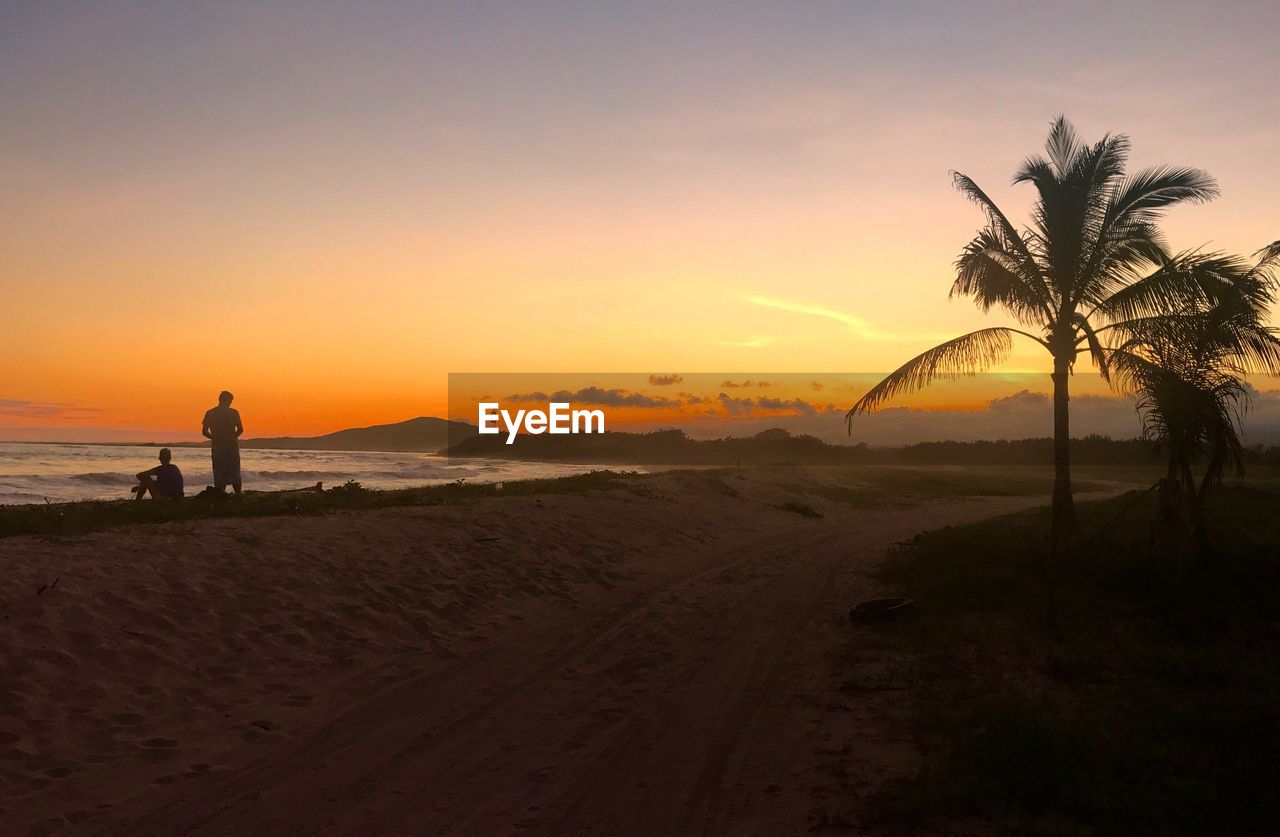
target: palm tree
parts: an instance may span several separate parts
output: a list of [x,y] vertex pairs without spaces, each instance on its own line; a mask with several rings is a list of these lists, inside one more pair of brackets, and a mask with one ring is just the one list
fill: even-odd
[[[1218,254],[1204,259],[1213,263],[1217,282],[1202,286],[1198,295],[1181,300],[1180,312],[1160,318],[1141,318],[1118,324],[1115,331],[1126,338],[1107,355],[1115,388],[1136,395],[1143,420],[1143,435],[1167,454],[1167,474],[1160,484],[1159,511],[1152,537],[1162,552],[1171,553],[1182,567],[1188,543],[1201,555],[1207,547],[1206,503],[1229,467],[1243,473],[1242,417],[1251,397],[1244,377],[1252,371],[1280,369],[1280,332],[1265,323],[1277,292],[1275,269],[1280,261],[1280,241],[1259,252],[1255,265]],[[1205,465],[1199,481],[1193,470],[1200,461]]]
[[[1234,466],[1238,473],[1243,473],[1243,449],[1239,432],[1240,419],[1250,397],[1242,379],[1206,368],[1191,374],[1156,367],[1143,376],[1138,405],[1143,415],[1143,435],[1167,453],[1167,475],[1160,481],[1157,517],[1153,524],[1152,539],[1158,553],[1170,554],[1181,571],[1186,569],[1188,546],[1200,555],[1208,544],[1204,514],[1205,503],[1211,491],[1220,484],[1227,466]],[[1198,487],[1192,466],[1207,459],[1202,480]]]
[[1195,254],[1171,255],[1157,225],[1163,211],[1177,203],[1209,201],[1219,193],[1212,177],[1199,169],[1160,166],[1125,176],[1129,137],[1109,134],[1094,144],[1082,143],[1065,116],[1053,122],[1043,156],[1029,157],[1014,176],[1013,183],[1030,183],[1038,190],[1030,225],[1019,230],[971,178],[953,172],[954,185],[984,211],[987,223],[961,253],[951,294],[971,297],[985,311],[999,307],[1021,327],[1001,326],[983,329],[952,339],[913,358],[864,394],[845,415],[850,428],[856,415],[874,410],[894,396],[921,388],[936,379],[978,374],[1007,357],[1015,337],[1027,338],[1045,348],[1052,358],[1055,481],[1053,494],[1051,567],[1064,557],[1075,518],[1070,476],[1069,379],[1078,355],[1087,351],[1105,375],[1107,358],[1101,335],[1123,322],[1166,315],[1210,278],[1213,266]]

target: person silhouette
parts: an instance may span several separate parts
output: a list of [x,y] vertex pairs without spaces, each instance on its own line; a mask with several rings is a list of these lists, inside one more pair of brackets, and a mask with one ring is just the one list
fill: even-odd
[[159,452],[160,466],[136,474],[139,484],[131,489],[131,493],[136,493],[136,500],[142,500],[149,492],[153,500],[175,500],[184,498],[184,483],[180,469],[171,463],[171,450],[163,447]]
[[205,413],[202,425],[202,435],[211,440],[212,463],[215,487],[219,493],[224,493],[227,485],[231,485],[236,495],[240,494],[242,489],[238,438],[245,432],[239,412],[230,406],[234,397],[230,392],[224,391],[219,394],[218,405]]

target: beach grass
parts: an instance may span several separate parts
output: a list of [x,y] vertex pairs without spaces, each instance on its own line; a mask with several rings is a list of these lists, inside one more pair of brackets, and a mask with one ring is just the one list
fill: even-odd
[[508,497],[535,494],[564,494],[625,488],[632,473],[603,470],[557,478],[514,481],[501,484],[458,482],[393,490],[371,490],[353,482],[322,491],[246,492],[242,496],[196,494],[180,502],[119,500],[52,503],[41,505],[0,506],[0,537],[19,535],[68,535],[137,524],[154,524],[212,518],[320,515],[338,511],[429,505],[472,500],[484,497]]
[[[1053,487],[1053,474],[1050,468],[1042,466],[865,466],[843,469],[838,484],[827,486],[817,492],[826,499],[856,507],[890,504],[908,504],[933,499],[948,498],[1049,496]],[[1117,484],[1150,484],[1157,476],[1151,468],[1094,466],[1083,470],[1073,484],[1077,493],[1117,489]]]
[[1148,554],[1147,540],[1154,511],[1154,496],[1139,492],[1080,506],[1081,536],[1071,563],[1059,575],[1057,619],[1048,621],[1043,573],[1049,522],[1045,509],[925,534],[889,559],[883,571],[885,580],[917,602],[915,618],[888,628],[909,648],[907,680],[913,736],[922,744],[923,762],[918,775],[887,787],[876,805],[886,827],[911,829],[979,822],[1021,833],[1149,833],[1153,834],[1280,833],[1280,778],[1273,766],[1280,749],[1280,672],[1274,664],[1280,645],[1280,523],[1273,511],[1280,505],[1280,485],[1268,480],[1230,484],[1214,504],[1214,554],[1187,578]]

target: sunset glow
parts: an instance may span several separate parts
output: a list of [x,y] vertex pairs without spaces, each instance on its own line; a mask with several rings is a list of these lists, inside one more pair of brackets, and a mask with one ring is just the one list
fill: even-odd
[[[951,168],[971,175],[1017,216],[1030,204],[1029,187],[1010,187],[1009,176],[1057,113],[1067,113],[1088,137],[1119,131],[1133,135],[1135,166],[1169,162],[1205,167],[1221,182],[1221,199],[1172,212],[1165,226],[1173,245],[1249,253],[1273,239],[1280,145],[1272,86],[1280,70],[1266,3],[1132,15],[1102,2],[1049,11],[1021,5],[998,26],[961,3],[745,8],[741,4],[515,5],[481,16],[469,5],[271,4],[270,8],[89,7],[72,16],[47,3],[0,8],[0,214],[0,357],[0,438],[192,438],[219,389],[234,390],[250,435],[308,434],[446,412],[448,373],[695,370],[885,372],[944,337],[995,323],[966,300],[947,300],[955,258],[982,218],[948,183]],[[1043,350],[1024,344],[1006,365],[1012,371],[1048,371]],[[938,405],[983,404],[995,391]]]

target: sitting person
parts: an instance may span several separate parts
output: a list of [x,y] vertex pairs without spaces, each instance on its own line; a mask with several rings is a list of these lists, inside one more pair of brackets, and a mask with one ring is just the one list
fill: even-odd
[[184,498],[184,483],[180,469],[171,463],[171,451],[167,448],[162,448],[159,453],[160,465],[155,468],[136,474],[139,484],[130,491],[137,494],[136,500],[142,500],[148,492],[153,499],[166,499],[175,500]]

